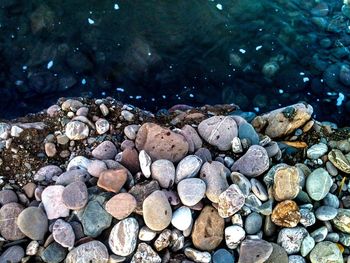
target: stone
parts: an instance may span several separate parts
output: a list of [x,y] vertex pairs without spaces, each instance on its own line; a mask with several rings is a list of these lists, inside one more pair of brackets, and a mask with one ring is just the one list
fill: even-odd
[[228,248],[231,249],[236,249],[243,240],[245,239],[246,235],[245,231],[241,226],[237,225],[233,225],[225,228],[225,242]]
[[[349,234],[339,233],[339,239],[338,241],[343,245],[348,247],[350,244],[350,236]],[[328,235],[327,236],[328,238]]]
[[332,221],[335,227],[341,231],[345,233],[346,233],[350,234],[350,209],[338,209],[338,213],[337,215]]
[[21,128],[15,125],[11,127],[10,133],[12,137],[19,137],[20,135],[20,134],[25,130]]
[[166,230],[163,230],[155,241],[154,243],[154,247],[155,247],[157,251],[160,251],[168,247],[170,244],[171,233],[173,233],[168,229],[164,229]]
[[249,147],[248,151],[235,162],[232,167],[231,171],[241,172],[240,173],[246,176],[252,177],[256,177],[262,174],[269,169],[269,158],[267,153],[265,149],[261,146],[257,145],[252,145],[254,146]]
[[295,227],[291,228],[282,228],[278,234],[277,243],[278,244],[284,248],[288,255],[298,253],[300,250],[303,239],[308,235],[308,233],[306,229],[302,227]]
[[195,247],[201,250],[208,251],[212,251],[216,249],[219,245],[223,239],[224,233],[224,228],[225,224],[224,219],[220,217],[216,209],[211,206],[205,206],[196,220],[193,227],[192,236],[192,241]]
[[107,167],[106,163],[100,160],[93,160],[88,164],[87,169],[88,173],[93,176],[98,178],[100,175],[100,173],[107,169]]
[[65,133],[67,137],[71,140],[81,140],[86,139],[89,135],[89,129],[88,125],[82,122],[78,121],[72,121],[68,123],[67,124],[65,128]]
[[109,141],[104,141],[98,145],[91,153],[94,158],[101,160],[114,159],[114,158],[118,152],[117,153],[117,149],[113,142]]
[[77,100],[73,99],[68,99],[62,103],[61,108],[62,110],[67,111],[71,111],[75,112],[84,105],[83,104],[83,103]]
[[252,192],[253,192],[255,196],[259,198],[259,200],[263,201],[267,201],[268,199],[268,194],[265,186],[259,181],[254,178],[253,177],[250,181],[252,188]]
[[194,260],[195,262],[210,263],[211,261],[211,257],[210,253],[206,252],[202,252],[194,249],[192,248],[185,248],[184,252],[187,258]]
[[262,218],[258,213],[254,212],[252,212],[252,213],[248,215],[245,221],[245,230],[247,234],[252,235],[257,233],[261,230],[262,224]]
[[131,260],[131,263],[151,262],[154,263],[161,263],[162,260],[161,259],[157,253],[148,245],[145,243],[140,243],[137,248],[137,250],[134,254]]
[[301,179],[299,174],[299,170],[295,167],[282,167],[278,169],[277,169],[274,176],[273,192],[274,196],[277,201],[290,200],[296,198],[301,188],[299,184]]
[[301,256],[299,255],[292,255],[288,257],[288,262],[291,263],[306,263],[305,259]]
[[148,153],[153,160],[166,159],[172,162],[177,162],[184,158],[188,152],[189,147],[188,143],[185,138],[181,135],[175,133],[168,129],[153,123],[144,123],[140,128],[137,134],[135,142],[136,147],[139,151],[144,150]]
[[166,228],[170,224],[172,216],[172,210],[168,201],[165,194],[161,191],[157,190],[152,193],[144,200],[143,205],[143,217],[146,225],[151,229],[155,231],[160,231]]
[[12,241],[18,240],[24,238],[25,236],[20,230],[16,222],[19,215],[24,209],[25,208],[21,205],[17,203],[11,202],[13,203],[8,203],[2,206],[0,210],[0,230],[1,236],[7,240]]
[[84,208],[88,201],[88,193],[87,188],[84,182],[78,181],[70,183],[68,186],[67,185],[64,189],[62,193],[62,201],[67,208],[73,210],[78,210]]
[[300,222],[303,226],[307,227],[312,225],[315,224],[316,220],[316,218],[314,214],[310,209],[302,208],[301,208],[299,212],[300,212],[301,216]]
[[17,224],[21,232],[25,235],[33,240],[43,240],[46,233],[48,229],[48,220],[46,215],[43,211],[42,209],[35,207],[28,207],[23,210],[19,215],[17,219]]
[[326,237],[328,233],[328,230],[326,226],[321,226],[323,227],[318,228],[312,232],[311,231],[311,236],[317,243],[323,241]]
[[105,210],[101,205],[101,204],[96,201],[90,201],[85,208],[83,213],[81,217],[81,222],[83,226],[84,230],[84,234],[88,236],[95,237],[99,236],[102,232],[104,230],[108,228],[111,224],[112,220],[112,216],[108,213]]
[[139,158],[140,168],[143,174],[146,178],[149,178],[151,175],[151,167],[152,161],[150,156],[148,155],[146,151],[142,150],[139,153]]
[[46,155],[49,157],[53,157],[55,156],[57,152],[56,145],[54,143],[48,142],[44,145]]
[[187,206],[183,206],[174,211],[174,212],[172,216],[171,224],[176,228],[182,231],[183,231],[190,227],[192,223],[192,216],[190,208],[186,207]]
[[245,198],[243,194],[236,184],[232,184],[228,189],[221,193],[219,197],[218,208],[218,212],[221,217],[226,218],[231,216],[240,210],[243,206],[245,202]]
[[45,188],[41,195],[42,203],[44,206],[47,216],[48,219],[55,219],[61,217],[65,217],[69,215],[69,210],[65,205],[63,201],[62,195],[65,188],[64,186],[58,185],[52,185]]
[[55,222],[52,229],[53,239],[59,244],[63,247],[69,248],[73,248],[75,240],[75,235],[72,226],[68,223],[61,219],[59,219],[55,221]]
[[39,249],[39,245],[40,246],[38,242],[36,241],[31,241],[27,246],[26,251],[26,255],[32,256],[36,255]]
[[151,174],[152,178],[158,181],[159,185],[163,188],[170,188],[173,184],[175,180],[175,168],[174,164],[170,161],[165,159],[159,159],[155,161],[154,161],[151,166]]
[[110,214],[115,218],[119,220],[125,219],[127,217],[134,211],[137,205],[136,199],[130,194],[128,193],[119,193],[111,198],[106,204],[105,207],[106,211]]
[[181,134],[184,136],[188,143],[189,147],[189,153],[192,153],[196,151],[200,148],[202,147],[202,140],[195,129],[191,126],[187,124],[180,130],[180,134]]
[[239,125],[238,133],[238,137],[242,140],[243,139],[248,139],[251,145],[258,145],[259,143],[259,137],[254,128],[250,123],[241,123],[243,124]]
[[322,168],[319,168],[315,170],[306,178],[306,188],[307,192],[310,197],[311,198],[316,201],[322,200],[328,193],[333,183],[333,182],[330,176],[326,170]]
[[98,241],[91,241],[80,245],[69,252],[65,260],[65,263],[90,262],[107,263],[108,263],[108,260],[109,256],[108,251],[106,247],[102,242]]
[[232,150],[233,153],[238,154],[243,152],[243,148],[240,138],[236,137],[235,136],[232,140],[231,144]]
[[176,168],[175,182],[176,184],[180,182],[182,180],[186,178],[192,178],[196,176],[200,170],[201,167],[203,162],[202,161],[198,156],[194,155],[189,155],[180,161]]
[[350,162],[344,155],[341,151],[337,149],[332,149],[328,154],[328,158],[331,163],[337,168],[345,173],[350,174]]
[[87,170],[88,165],[91,163],[91,160],[83,156],[77,156],[70,160],[67,166],[67,171],[69,171],[73,169],[82,169]]
[[176,229],[173,229],[171,233],[170,242],[169,246],[170,250],[175,252],[180,250],[184,248],[185,244],[185,238],[184,234],[180,231]]
[[109,246],[113,253],[119,256],[128,256],[133,253],[136,247],[139,228],[139,224],[135,218],[131,217],[124,219],[116,224],[112,229],[111,233],[110,233],[108,242]]
[[243,175],[240,173],[236,172],[232,172],[230,176],[231,179],[233,183],[237,185],[245,197],[246,197],[250,194],[252,186],[250,181]]
[[218,203],[220,194],[226,190],[229,186],[227,180],[228,176],[230,175],[230,171],[221,163],[217,161],[211,161],[213,162],[208,162],[204,163],[200,171],[200,177],[206,184],[206,195],[208,199],[214,203]]
[[307,157],[313,160],[316,160],[322,156],[327,153],[328,149],[327,145],[323,143],[317,143],[319,144],[312,145],[307,151]]
[[323,221],[328,221],[333,219],[337,216],[338,210],[338,209],[328,206],[322,206],[316,209],[318,210],[315,211],[315,215],[318,220]]
[[273,250],[270,256],[265,262],[266,263],[289,263],[288,260],[288,255],[284,249],[280,246],[275,243],[269,243],[272,245],[273,249]]
[[[31,199],[32,198],[34,197],[34,193],[36,188],[36,184],[31,182],[28,183],[22,187],[23,190],[26,196]],[[17,199],[17,196],[16,197]]]
[[302,242],[300,251],[302,256],[305,257],[309,254],[314,247],[315,245],[315,240],[309,235],[307,235],[303,240]]
[[117,155],[117,156],[116,160],[122,164],[124,166],[133,174],[134,174],[140,171],[140,166],[139,162],[138,153],[136,149],[132,148],[125,148],[122,153]]
[[212,258],[213,263],[235,263],[233,255],[227,250],[225,249],[219,249],[213,253]]
[[258,116],[252,121],[252,124],[257,131],[265,134],[273,139],[283,137],[292,133],[297,129],[303,126],[306,122],[310,120],[313,110],[312,106],[307,104],[302,103],[298,103],[293,105],[274,110],[265,114]]
[[55,165],[48,165],[43,167],[42,167],[36,172],[34,176],[34,180],[37,181],[42,182],[40,181],[45,181],[49,182],[55,176],[59,176],[63,172],[61,168]]
[[24,250],[21,246],[17,245],[7,248],[1,255],[0,258],[0,262],[3,263],[17,263],[21,262],[22,258],[24,258],[25,254],[24,255]]
[[41,257],[44,262],[54,263],[58,263],[62,262],[65,258],[67,254],[66,249],[62,247],[62,246],[55,242],[53,242],[45,248],[41,254]]
[[247,240],[243,241],[240,247],[240,251],[238,263],[248,263],[252,262],[257,263],[262,263],[266,261],[270,256],[272,253],[273,249],[272,245],[268,242],[264,240],[258,239],[254,239],[250,240]]
[[132,124],[133,125],[129,125],[125,126],[124,131],[123,129],[124,133],[129,140],[134,140],[136,139],[136,135],[140,127],[140,125]]
[[220,151],[228,151],[231,147],[231,142],[233,138],[238,136],[238,131],[236,122],[231,117],[227,116],[214,116],[209,118],[202,121],[198,126],[198,131],[201,137],[207,142],[212,145],[217,147]]
[[277,204],[273,210],[271,217],[273,223],[279,226],[284,227],[295,227],[299,222],[301,218],[301,214],[300,214],[298,205],[293,201],[291,200],[286,200]]
[[340,204],[338,197],[336,195],[329,193],[328,193],[322,201],[325,206],[329,206],[337,209],[339,208]]
[[107,191],[118,193],[126,182],[128,177],[126,169],[109,169],[102,172],[101,173],[98,180],[97,185]]
[[177,191],[180,199],[182,203],[183,204],[187,206],[194,206],[204,198],[206,190],[206,185],[204,181],[198,178],[187,178],[189,179],[184,179],[178,183],[177,187]]
[[136,185],[131,188],[129,192],[132,196],[133,195],[136,200],[137,204],[137,206],[135,210],[135,212],[142,215],[143,214],[143,210],[142,208],[144,200],[152,193],[155,191],[160,189],[158,182],[154,180],[150,181],[146,181]]
[[212,156],[210,151],[206,148],[202,148],[198,149],[195,153],[195,155],[199,157],[199,159],[200,157],[203,163],[207,162],[211,162],[212,160]]
[[73,182],[79,181],[83,182],[87,182],[90,178],[90,176],[88,173],[85,169],[72,169],[74,170],[70,170],[63,173],[56,179],[56,184],[65,186],[68,185]]
[[144,226],[140,229],[138,237],[142,241],[150,241],[152,240],[156,237],[157,233],[146,226]]
[[310,254],[310,259],[311,263],[330,263],[328,262],[337,263],[343,263],[343,257],[341,252],[337,245],[329,241],[324,241],[317,244],[316,245],[313,249]]
[[105,133],[110,129],[110,125],[108,121],[105,119],[102,118],[98,119],[95,123],[95,125],[97,133],[101,135]]

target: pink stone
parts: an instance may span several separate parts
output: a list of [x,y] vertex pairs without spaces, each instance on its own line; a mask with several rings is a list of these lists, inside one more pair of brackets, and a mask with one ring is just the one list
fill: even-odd
[[58,185],[52,185],[44,189],[41,196],[42,202],[44,206],[48,219],[55,219],[61,217],[65,217],[69,215],[69,210],[64,204],[62,199],[62,195],[64,190],[64,186]]

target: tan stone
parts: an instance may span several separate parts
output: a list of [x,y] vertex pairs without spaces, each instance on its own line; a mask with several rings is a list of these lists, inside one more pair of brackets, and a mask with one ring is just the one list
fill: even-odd
[[340,170],[348,174],[350,174],[350,163],[345,156],[341,151],[337,149],[334,149],[328,153],[328,158],[334,166],[338,168]]
[[105,207],[106,211],[112,215],[115,219],[121,220],[129,216],[135,209],[137,204],[136,200],[131,194],[127,193],[119,193],[113,197],[107,202]]
[[218,247],[222,241],[224,236],[224,229],[225,223],[223,218],[221,218],[217,211],[213,206],[207,206],[203,208],[201,213],[194,223],[192,234],[192,241],[195,247],[201,250],[207,251],[211,251]]
[[126,169],[107,169],[109,170],[102,171],[100,175],[98,180],[97,185],[107,191],[118,193],[127,180],[127,173]]
[[275,208],[273,210],[271,218],[272,222],[277,225],[283,227],[296,227],[299,222],[301,218],[301,215],[299,211],[299,208],[295,202],[291,200],[286,200],[277,204]]
[[274,196],[277,201],[280,201],[294,199],[298,194],[300,190],[299,182],[300,180],[299,170],[295,167],[282,167],[278,169],[277,169],[274,176],[274,181],[273,190]]

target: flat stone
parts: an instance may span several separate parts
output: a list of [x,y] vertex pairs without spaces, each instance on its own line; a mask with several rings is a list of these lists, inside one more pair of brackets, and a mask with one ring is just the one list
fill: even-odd
[[84,182],[78,181],[70,183],[68,186],[67,185],[64,189],[62,193],[62,200],[65,206],[69,209],[74,210],[78,210],[84,208],[88,201],[88,193],[87,188]]
[[190,208],[186,207],[187,206],[183,206],[174,211],[171,222],[174,227],[182,231],[183,231],[190,227],[192,223],[192,216]]
[[87,169],[88,173],[93,176],[98,178],[101,172],[104,172],[102,171],[107,170],[107,166],[106,163],[100,160],[93,160],[88,164]]
[[240,173],[236,172],[232,172],[230,176],[231,179],[233,183],[237,185],[245,197],[249,197],[248,196],[251,192],[252,187],[251,183],[245,176]]
[[217,161],[211,161],[213,162],[208,162],[204,163],[200,171],[200,178],[205,182],[207,186],[206,191],[206,195],[208,199],[214,203],[218,203],[220,194],[226,190],[229,186],[227,180],[228,176],[230,175],[230,171],[221,163]]
[[309,235],[308,235],[303,239],[300,252],[303,257],[306,257],[314,247],[315,245],[315,240]]
[[2,206],[0,210],[0,230],[1,236],[7,240],[8,240],[12,241],[21,239],[25,237],[25,236],[20,230],[16,222],[19,215],[23,210],[25,208],[21,205],[13,202],[14,203],[8,203]]
[[149,178],[151,175],[151,167],[152,161],[150,156],[148,155],[146,151],[142,150],[139,153],[139,158],[140,168],[143,174],[146,178]]
[[129,216],[135,209],[137,205],[136,198],[135,200],[134,196],[128,193],[119,193],[111,198],[106,204],[105,207],[106,211],[112,215],[115,219],[121,220]]
[[139,151],[144,150],[149,154],[152,160],[165,159],[173,162],[177,162],[184,158],[188,152],[189,146],[187,141],[182,135],[175,133],[168,129],[153,123],[144,123],[140,128],[137,134],[135,142],[136,147]]
[[224,219],[220,217],[216,209],[211,206],[204,207],[199,216],[196,220],[193,227],[192,236],[192,241],[195,247],[201,250],[208,251],[212,251],[217,248],[223,239],[224,233],[224,228],[225,224]]
[[328,233],[328,230],[326,226],[321,226],[323,227],[318,228],[312,232],[311,231],[311,236],[315,241],[317,243],[322,241],[325,240],[326,237]]
[[102,242],[98,241],[91,241],[80,245],[69,252],[65,260],[65,263],[90,262],[107,263],[108,263],[109,256],[108,251],[106,247]]
[[223,218],[226,218],[231,216],[240,210],[243,206],[245,202],[245,198],[243,194],[237,185],[233,184],[229,187],[229,188],[220,194],[219,198],[218,207],[218,211],[219,215]]
[[337,215],[332,221],[335,227],[341,231],[345,233],[346,233],[350,234],[350,209],[338,209],[338,213]]
[[146,225],[151,229],[155,231],[160,231],[166,228],[170,224],[172,216],[172,210],[168,201],[165,194],[161,191],[157,190],[152,193],[144,200],[143,205],[143,217]]
[[22,258],[24,258],[25,254],[24,253],[24,249],[20,246],[16,245],[8,248],[1,254],[0,258],[0,262],[3,263],[9,263],[7,262],[13,263],[17,263],[21,262]]
[[63,172],[61,168],[55,165],[48,165],[43,167],[42,167],[38,170],[34,176],[34,180],[37,181],[45,181],[49,182],[54,176],[58,176]]
[[128,177],[127,175],[127,171],[124,169],[110,169],[103,171],[100,175],[97,184],[97,185],[107,191],[118,193],[126,182]]
[[266,261],[270,256],[272,253],[273,249],[272,245],[268,242],[264,240],[258,239],[254,239],[250,240],[247,240],[243,241],[240,247],[240,251],[238,263],[252,263],[250,262],[258,263],[262,263]]
[[62,246],[55,242],[53,242],[45,248],[41,254],[41,257],[44,262],[53,263],[58,263],[62,262],[65,258],[67,254],[67,253],[66,249],[62,247]]
[[119,222],[113,227],[109,237],[108,243],[110,248],[116,255],[121,256],[129,256],[134,251],[136,247],[139,228],[139,224],[135,218],[130,217],[123,220]]
[[277,243],[283,247],[287,253],[288,255],[293,254],[295,254],[299,252],[301,247],[302,241],[308,234],[307,230],[305,228],[301,227],[294,227],[292,228],[285,228],[281,229],[278,235]]
[[185,248],[184,252],[187,258],[194,260],[194,262],[210,263],[211,261],[211,254],[207,252],[203,252],[196,250],[192,248]]
[[228,116],[213,116],[201,122],[198,127],[198,131],[201,137],[207,142],[212,145],[217,147],[219,150],[224,151],[231,149],[231,142],[238,134],[238,130],[236,122],[232,118]]
[[310,259],[311,263],[330,263],[328,262],[337,263],[343,263],[343,258],[342,254],[337,245],[331,242],[327,241],[324,241],[317,244],[316,245],[313,249],[310,254]]
[[306,189],[308,194],[313,200],[318,201],[324,198],[328,193],[333,183],[333,182],[330,176],[326,170],[322,168],[319,168],[315,170],[308,176],[307,175],[306,184]]
[[212,258],[213,263],[231,263],[235,262],[233,255],[227,250],[225,249],[219,249],[213,253]]
[[84,234],[88,236],[95,237],[99,236],[102,232],[104,230],[108,228],[111,224],[112,220],[112,216],[108,213],[105,210],[101,205],[101,204],[96,201],[90,201],[85,208],[83,213],[82,215],[81,222],[83,226],[84,230]]
[[65,186],[70,184],[70,183],[78,181],[85,182],[86,182],[91,178],[87,171],[84,169],[72,169],[74,170],[70,170],[63,173],[56,179],[56,184]]
[[324,221],[328,221],[333,219],[337,216],[338,210],[338,209],[328,206],[322,206],[316,209],[318,210],[315,211],[315,215],[318,220]]
[[299,211],[299,208],[295,202],[291,200],[286,200],[277,204],[275,208],[273,210],[271,218],[273,223],[279,226],[284,227],[295,227],[299,222],[301,218],[301,215]]
[[19,215],[17,219],[17,224],[21,232],[33,240],[43,240],[46,233],[48,229],[48,220],[46,215],[43,211],[42,209],[35,207],[29,207],[25,209],[19,214]]
[[243,139],[248,139],[251,144],[251,145],[255,145],[259,144],[259,137],[254,128],[250,123],[243,123],[239,125],[238,133],[238,137],[242,140]]
[[252,213],[248,215],[245,221],[245,230],[247,234],[252,235],[257,233],[261,230],[262,224],[262,219],[261,215],[255,212],[252,212]]
[[245,239],[246,235],[245,231],[241,226],[237,225],[233,225],[225,228],[225,242],[228,248],[231,249],[236,249],[243,240]]
[[267,201],[269,197],[265,186],[259,181],[254,178],[253,177],[250,181],[252,188],[252,192],[253,192],[255,196],[259,198],[259,200],[263,201]]
[[165,159],[160,159],[155,161],[154,161],[151,166],[151,174],[152,178],[158,181],[159,185],[163,188],[170,188],[173,184],[175,180],[175,168],[174,164],[170,161]]
[[273,250],[270,256],[265,262],[266,263],[289,263],[288,260],[288,255],[284,249],[280,246],[275,243],[269,243],[272,245],[273,249]]
[[189,147],[189,153],[192,153],[202,147],[202,140],[195,129],[191,126],[187,124],[181,129],[180,134],[182,134],[184,136],[188,143]]
[[206,189],[206,185],[204,181],[198,178],[187,178],[189,179],[184,179],[178,183],[177,187],[177,191],[181,200],[182,203],[187,206],[193,206],[195,205],[202,200],[205,195]]
[[137,206],[135,210],[135,212],[142,215],[143,214],[143,210],[142,208],[144,200],[152,193],[155,191],[160,189],[158,182],[154,180],[150,181],[146,181],[141,183],[134,186],[130,189],[129,193],[134,196],[137,202]]
[[278,109],[272,111],[257,117],[252,121],[252,124],[257,131],[262,132],[268,136],[273,139],[283,137],[292,133],[297,129],[303,126],[306,122],[310,120],[313,110],[312,106],[307,104],[301,103],[296,104],[292,105]]
[[307,151],[307,157],[313,160],[315,160],[319,158],[325,154],[327,153],[328,149],[327,145],[323,143],[317,143],[319,144],[312,145]]
[[203,162],[202,161],[198,156],[194,155],[189,155],[180,161],[176,168],[175,183],[179,183],[182,180],[186,178],[190,178],[195,177],[198,173],[201,167]]
[[81,140],[87,138],[89,135],[89,129],[88,125],[82,122],[78,121],[72,121],[68,123],[67,124],[65,128],[65,133],[67,137],[71,140]]
[[267,171],[269,167],[269,158],[267,153],[265,149],[261,146],[257,145],[254,145],[249,148],[247,152],[234,163],[231,169],[233,171],[239,172],[246,176],[253,177],[259,176],[260,175]]
[[14,203],[18,202],[18,198],[15,192],[11,190],[10,190],[5,189],[0,191],[0,205],[2,206],[9,203]]
[[101,160],[114,159],[114,158],[118,152],[116,147],[113,142],[109,141],[104,141],[98,145],[91,153],[94,158]]
[[162,260],[161,259],[157,253],[153,250],[151,246],[150,246],[145,243],[140,243],[137,248],[137,250],[133,256],[131,262],[132,263],[148,262],[157,263],[161,263]]
[[278,169],[275,171],[273,189],[274,196],[277,201],[290,200],[296,198],[301,188],[299,184],[301,179],[299,174],[299,170],[295,167],[282,167]]
[[350,174],[350,163],[349,161],[341,151],[337,149],[332,149],[328,154],[328,158],[334,166],[345,173]]
[[75,235],[72,226],[68,223],[61,219],[59,219],[55,221],[55,222],[52,229],[53,239],[59,244],[63,247],[70,248],[74,246],[75,239]]
[[61,217],[65,217],[69,215],[69,210],[65,205],[63,201],[62,196],[63,193],[65,188],[63,186],[59,185],[52,185],[47,187],[46,187],[42,193],[41,197],[48,219],[55,219]]

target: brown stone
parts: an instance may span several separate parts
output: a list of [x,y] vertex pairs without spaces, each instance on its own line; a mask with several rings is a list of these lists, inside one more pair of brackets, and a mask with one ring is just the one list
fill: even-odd
[[299,208],[295,202],[291,200],[286,200],[277,204],[275,208],[273,210],[271,218],[272,222],[277,225],[283,227],[296,227],[299,222],[301,218],[301,215],[299,211]]
[[127,148],[123,150],[121,157],[120,163],[127,168],[130,172],[134,174],[140,171],[140,166],[138,154],[137,150],[132,148]]
[[1,236],[5,238],[6,240],[10,240],[12,241],[21,239],[25,237],[25,236],[20,230],[16,222],[19,214],[24,210],[23,206],[17,203],[10,203],[3,205],[0,210],[0,230]]
[[22,188],[28,198],[33,198],[36,186],[36,184],[31,182],[27,183],[27,184],[22,187],[24,188]]
[[142,215],[142,206],[143,202],[146,198],[148,196],[153,192],[160,189],[158,182],[154,180],[150,181],[146,181],[142,183],[138,184],[134,186],[130,189],[129,193],[135,197],[137,204],[137,206],[135,210],[136,213]]
[[49,142],[44,144],[46,145],[44,146],[46,155],[49,157],[54,157],[56,155],[57,151],[56,147],[54,143]]
[[213,206],[207,206],[203,208],[201,213],[194,223],[192,234],[192,241],[195,247],[201,250],[207,251],[211,251],[218,247],[222,241],[224,236],[224,229],[225,223],[223,218],[221,218],[217,211]]
[[127,173],[126,169],[109,169],[102,172],[101,173],[97,183],[98,186],[106,190],[107,191],[118,193],[123,186],[127,180]]
[[273,188],[274,192],[274,196],[277,201],[280,201],[294,199],[298,194],[300,190],[299,180],[300,182],[299,170],[295,167],[282,167],[278,169],[277,169],[274,176],[274,183]]
[[110,214],[115,218],[119,220],[121,220],[129,216],[135,209],[137,204],[136,200],[131,194],[127,193],[119,193],[113,197],[107,202],[105,207],[106,211]]
[[173,132],[169,129],[165,128],[153,123],[144,123],[140,128],[137,134],[135,143],[138,150],[144,150],[151,156],[152,160],[165,159],[169,160],[173,162],[177,162],[185,157],[189,149],[188,143],[185,138],[181,135]]

